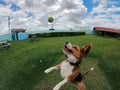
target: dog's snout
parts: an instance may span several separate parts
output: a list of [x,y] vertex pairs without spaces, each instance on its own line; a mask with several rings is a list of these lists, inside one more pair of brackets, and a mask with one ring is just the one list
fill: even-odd
[[70,43],[66,41],[64,47],[67,48],[67,45]]

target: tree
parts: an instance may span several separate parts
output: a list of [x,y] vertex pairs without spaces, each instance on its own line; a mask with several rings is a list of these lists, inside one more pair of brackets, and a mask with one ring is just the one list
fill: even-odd
[[48,22],[51,23],[52,27],[52,28],[48,30],[55,30],[53,28],[53,24],[54,18],[52,16],[48,18]]

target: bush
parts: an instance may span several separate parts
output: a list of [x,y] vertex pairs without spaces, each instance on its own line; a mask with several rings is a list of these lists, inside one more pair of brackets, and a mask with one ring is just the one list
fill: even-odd
[[53,32],[51,33],[43,33],[31,34],[30,33],[29,38],[33,36],[34,35],[38,37],[54,37],[67,36],[72,36],[85,35],[85,32]]

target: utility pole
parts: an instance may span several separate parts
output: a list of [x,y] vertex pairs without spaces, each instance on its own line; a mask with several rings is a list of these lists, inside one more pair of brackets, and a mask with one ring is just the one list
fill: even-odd
[[10,25],[11,24],[10,21],[10,16],[8,16],[8,24],[9,34],[11,34]]

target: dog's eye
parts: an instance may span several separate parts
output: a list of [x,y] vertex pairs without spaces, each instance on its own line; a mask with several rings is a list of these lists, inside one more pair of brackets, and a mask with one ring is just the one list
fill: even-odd
[[76,50],[78,50],[78,48],[76,47],[72,47]]

